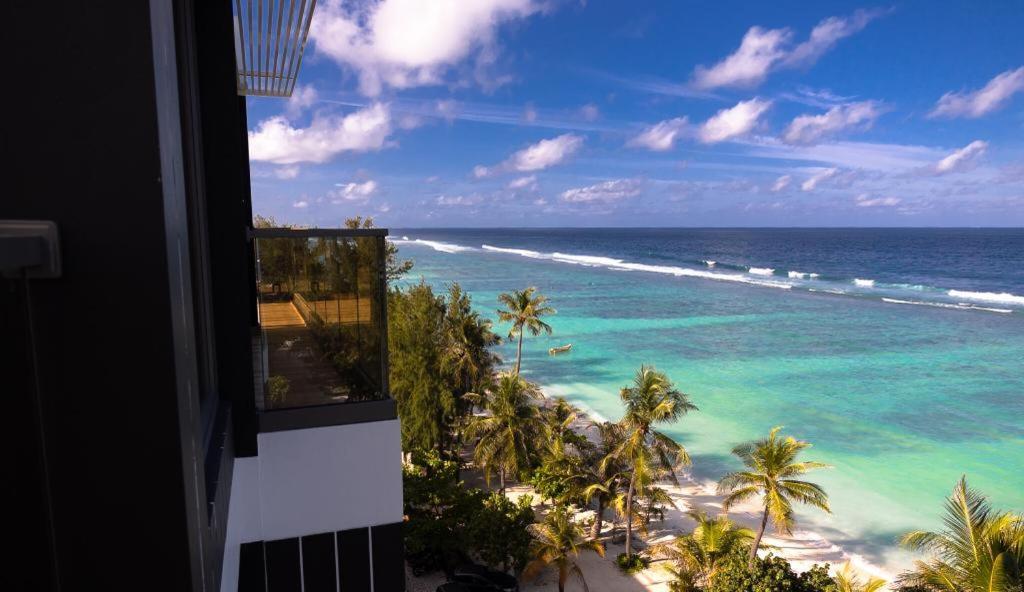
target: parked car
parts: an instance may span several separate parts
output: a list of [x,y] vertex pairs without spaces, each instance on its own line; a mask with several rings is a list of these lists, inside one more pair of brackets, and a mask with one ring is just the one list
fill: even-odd
[[453,582],[481,586],[489,586],[496,592],[519,592],[519,581],[512,575],[477,564],[466,564],[455,569],[449,579]]

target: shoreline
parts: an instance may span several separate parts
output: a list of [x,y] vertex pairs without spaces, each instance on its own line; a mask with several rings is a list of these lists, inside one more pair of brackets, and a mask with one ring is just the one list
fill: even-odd
[[[858,554],[848,552],[811,528],[802,528],[797,527],[790,535],[780,535],[769,528],[764,534],[763,545],[773,547],[758,553],[762,556],[770,552],[787,560],[795,572],[804,572],[816,564],[828,563],[832,574],[848,561],[857,575],[863,579],[876,576],[891,584],[898,575],[870,561]],[[715,481],[700,482],[687,471],[677,473],[678,485],[666,479],[657,484],[668,493],[677,508],[667,507],[663,521],[652,524],[647,540],[652,543],[665,541],[676,535],[690,533],[695,522],[686,515],[687,511],[699,509],[711,516],[720,514],[724,496],[717,494]],[[558,396],[563,397],[579,410],[571,427],[592,441],[596,441],[597,435],[591,424],[592,415],[602,422],[606,419],[572,401],[570,396],[551,394],[544,385],[539,385],[543,398],[540,404],[546,407]],[[757,501],[749,501],[734,507],[729,513],[730,518],[735,522],[756,531],[761,517],[761,508]],[[517,496],[531,492],[532,487],[515,487]],[[587,509],[578,513],[582,517],[591,517],[595,511]],[[606,510],[605,520],[614,519],[613,513]],[[655,570],[653,566],[636,576],[641,576]],[[655,587],[647,589],[658,590],[663,588]],[[607,556],[615,557],[610,551]]]

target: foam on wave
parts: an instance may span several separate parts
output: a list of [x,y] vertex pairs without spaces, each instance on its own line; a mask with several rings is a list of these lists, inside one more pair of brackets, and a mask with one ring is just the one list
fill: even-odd
[[417,239],[411,240],[404,235],[401,239],[392,239],[392,242],[401,243],[413,243],[427,246],[437,251],[448,253],[456,253],[473,250],[473,248],[466,246],[422,239]]
[[1024,306],[1024,296],[1020,296],[1005,292],[1000,293],[988,292],[977,292],[957,290],[950,290],[946,293],[953,298],[1003,304],[1010,304]]
[[757,275],[768,276],[772,276],[775,270],[772,268],[766,268],[750,267],[748,270],[750,274]]
[[819,274],[815,273],[804,272],[796,271],[788,271],[788,277],[794,279],[814,279],[819,277]]
[[854,285],[861,287],[866,287],[870,288],[875,286],[875,280],[871,279],[867,279],[855,278],[853,281]]
[[507,248],[500,247],[484,244],[481,249],[488,251],[514,254],[526,257],[540,259],[545,258],[544,254],[534,251],[525,249]]
[[1012,309],[1005,309],[986,307],[974,305],[967,303],[955,303],[957,304],[923,301],[916,301],[887,298],[883,297],[881,301],[897,304],[927,306],[941,308],[965,310],[972,310],[992,312],[1006,314],[1012,313]]

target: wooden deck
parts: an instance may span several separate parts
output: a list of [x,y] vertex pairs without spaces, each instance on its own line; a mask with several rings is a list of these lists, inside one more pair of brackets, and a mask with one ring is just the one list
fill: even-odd
[[288,379],[290,388],[288,393],[283,401],[271,402],[269,395],[265,398],[266,408],[278,408],[320,405],[344,401],[348,396],[347,389],[340,384],[340,379],[330,363],[320,358],[311,332],[292,302],[260,303],[260,320],[267,339],[269,376],[281,375]]

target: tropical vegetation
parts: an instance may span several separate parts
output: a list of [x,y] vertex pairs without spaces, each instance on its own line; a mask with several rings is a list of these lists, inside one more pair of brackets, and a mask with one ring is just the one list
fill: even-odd
[[719,492],[727,495],[722,503],[725,511],[744,501],[759,498],[763,507],[762,516],[758,531],[749,551],[749,564],[752,568],[769,519],[779,532],[789,534],[795,522],[793,502],[810,505],[830,513],[827,494],[819,485],[796,478],[811,470],[828,467],[823,463],[812,461],[797,461],[799,453],[812,445],[807,442],[798,440],[790,436],[780,437],[781,425],[771,429],[766,438],[736,446],[732,452],[746,466],[745,470],[729,473],[719,481]]
[[582,528],[573,521],[570,511],[564,507],[557,507],[546,515],[542,522],[531,525],[530,530],[533,540],[530,546],[530,554],[532,559],[527,565],[523,573],[525,579],[536,577],[546,568],[553,567],[557,570],[557,582],[559,592],[564,592],[569,577],[573,576],[578,580],[585,591],[589,589],[582,570],[575,560],[582,550],[591,550],[604,557],[604,547],[599,542],[585,538]]
[[[804,504],[830,513],[828,494],[804,475],[828,465],[800,457],[811,444],[772,428],[765,438],[735,446],[732,452],[743,467],[718,481],[723,513],[714,517],[695,509],[687,513],[694,522],[692,531],[635,552],[635,534],[663,516],[673,499],[657,483],[676,480],[676,471],[692,462],[684,446],[660,430],[698,408],[665,374],[643,364],[619,394],[623,409],[621,421],[588,424],[589,437],[578,431],[580,412],[565,399],[544,400],[539,387],[520,376],[523,336],[553,331],[544,319],[555,312],[535,287],[501,294],[498,321],[511,324],[508,339],[516,339],[516,361],[505,371],[493,347],[502,342],[487,319],[476,312],[469,295],[456,283],[440,294],[422,280],[389,293],[389,338],[392,393],[398,404],[404,453],[405,545],[408,561],[416,572],[447,568],[469,559],[530,578],[554,569],[560,591],[573,579],[588,589],[579,554],[591,550],[602,555],[621,527],[625,551],[614,560],[627,573],[663,564],[673,576],[672,592],[877,592],[886,586],[882,579],[859,576],[848,562],[832,576],[825,564],[797,574],[786,560],[771,553],[758,555],[767,526],[788,534],[795,524],[795,507]],[[909,532],[900,541],[906,548],[928,555],[894,583],[903,592],[1024,592],[1024,516],[996,510],[962,478],[946,502],[943,530]],[[760,522],[756,530],[733,523],[728,513],[747,500],[760,504]],[[529,494],[514,502],[504,495],[511,479],[530,484],[543,503],[536,508]],[[470,487],[459,472],[469,460],[482,474],[486,488]],[[410,268],[389,250],[389,273],[402,274]],[[610,534],[604,528],[608,509],[616,510]],[[592,522],[579,521],[577,511],[593,509]],[[496,492],[489,489],[494,475],[499,478]]]
[[962,477],[945,502],[944,527],[941,531],[915,531],[907,533],[901,538],[901,544],[909,549],[926,553],[929,559],[917,560],[913,569],[900,577],[901,586],[936,592],[1024,592],[1024,515],[994,510],[985,496],[968,486],[966,477]]
[[526,331],[536,336],[543,332],[550,335],[552,331],[551,326],[542,320],[542,317],[555,314],[556,310],[547,304],[547,297],[538,293],[536,287],[529,287],[523,290],[517,290],[499,295],[499,301],[506,308],[497,310],[498,317],[501,322],[513,324],[507,336],[512,339],[518,336],[517,354],[514,369],[514,374],[519,375],[521,366],[523,338]]

